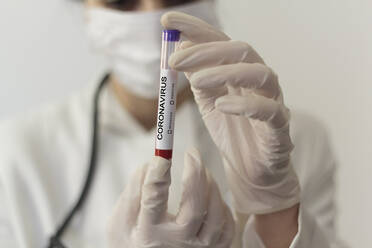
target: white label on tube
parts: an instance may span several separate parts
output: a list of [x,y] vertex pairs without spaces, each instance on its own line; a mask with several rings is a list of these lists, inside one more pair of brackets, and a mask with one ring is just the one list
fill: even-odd
[[172,150],[173,146],[173,139],[175,118],[176,106],[176,100],[177,92],[176,88],[177,82],[177,71],[171,70],[161,69],[160,77],[159,98],[158,102],[157,123],[156,130],[157,130],[155,146],[156,149],[165,150]]

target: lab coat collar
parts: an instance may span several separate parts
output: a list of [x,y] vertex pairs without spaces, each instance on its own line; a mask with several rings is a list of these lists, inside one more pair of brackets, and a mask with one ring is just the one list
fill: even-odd
[[100,120],[100,124],[102,128],[107,129],[116,133],[120,135],[126,135],[124,136],[133,135],[147,135],[151,134],[153,130],[148,131],[143,128],[133,117],[126,109],[122,107],[115,95],[112,88],[107,83],[101,93],[99,101]]

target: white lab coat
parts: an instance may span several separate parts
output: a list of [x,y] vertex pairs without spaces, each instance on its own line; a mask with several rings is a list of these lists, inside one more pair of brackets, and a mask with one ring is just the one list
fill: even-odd
[[[49,238],[79,195],[87,171],[90,152],[92,116],[93,87],[70,98],[66,103],[52,106],[18,120],[6,122],[0,126],[0,247],[8,248],[45,247]],[[106,220],[111,213],[115,202],[128,181],[131,174],[137,167],[150,160],[154,151],[154,131],[145,131],[119,104],[113,95],[110,88],[106,87],[101,93],[99,108],[100,118],[98,167],[91,192],[83,209],[76,217],[62,239],[65,245],[72,248],[106,248],[105,235]],[[339,247],[336,241],[334,223],[335,218],[334,203],[334,180],[335,162],[323,126],[307,116],[294,113],[292,117],[291,132],[295,146],[292,158],[294,167],[298,174],[302,189],[301,207],[299,221],[299,231],[290,247]],[[176,209],[180,194],[180,181],[183,163],[183,153],[189,146],[195,146],[201,151],[203,163],[212,172],[224,196],[228,200],[229,194],[219,156],[203,124],[195,104],[190,102],[183,105],[177,112],[172,178],[171,194],[169,203],[171,211]],[[251,217],[243,231],[244,247],[264,247],[254,230]]]

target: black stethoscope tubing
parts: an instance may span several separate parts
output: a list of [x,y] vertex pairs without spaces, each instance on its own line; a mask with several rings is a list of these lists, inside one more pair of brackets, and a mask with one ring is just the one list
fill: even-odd
[[76,213],[82,208],[85,202],[90,191],[96,170],[98,149],[98,142],[99,120],[99,101],[100,93],[103,87],[109,79],[109,74],[106,74],[102,79],[97,88],[94,94],[93,104],[92,127],[92,135],[90,156],[89,165],[85,180],[84,185],[77,201],[68,212],[63,220],[53,235],[50,236],[49,241],[48,248],[66,248],[66,246],[61,242],[61,238],[71,222]]

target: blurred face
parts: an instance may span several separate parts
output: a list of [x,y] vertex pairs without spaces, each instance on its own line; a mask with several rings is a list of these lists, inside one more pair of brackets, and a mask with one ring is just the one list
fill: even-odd
[[85,3],[89,6],[96,6],[112,8],[121,10],[132,11],[148,11],[169,7],[171,7],[183,4],[199,1],[200,0],[85,0]]
[[[107,3],[108,0],[86,0],[87,7],[86,10],[87,32],[92,45],[106,57],[109,64],[112,77],[126,89],[135,95],[148,99],[155,99],[158,94],[159,84],[160,66],[162,42],[161,36],[163,29],[160,20],[163,14],[168,11],[170,7],[175,11],[186,13],[201,18],[205,18],[210,23],[217,23],[215,14],[211,10],[213,6],[213,1],[177,0],[122,0],[119,2],[113,2]],[[188,86],[188,81],[182,73],[178,83],[177,90],[181,90]]]

